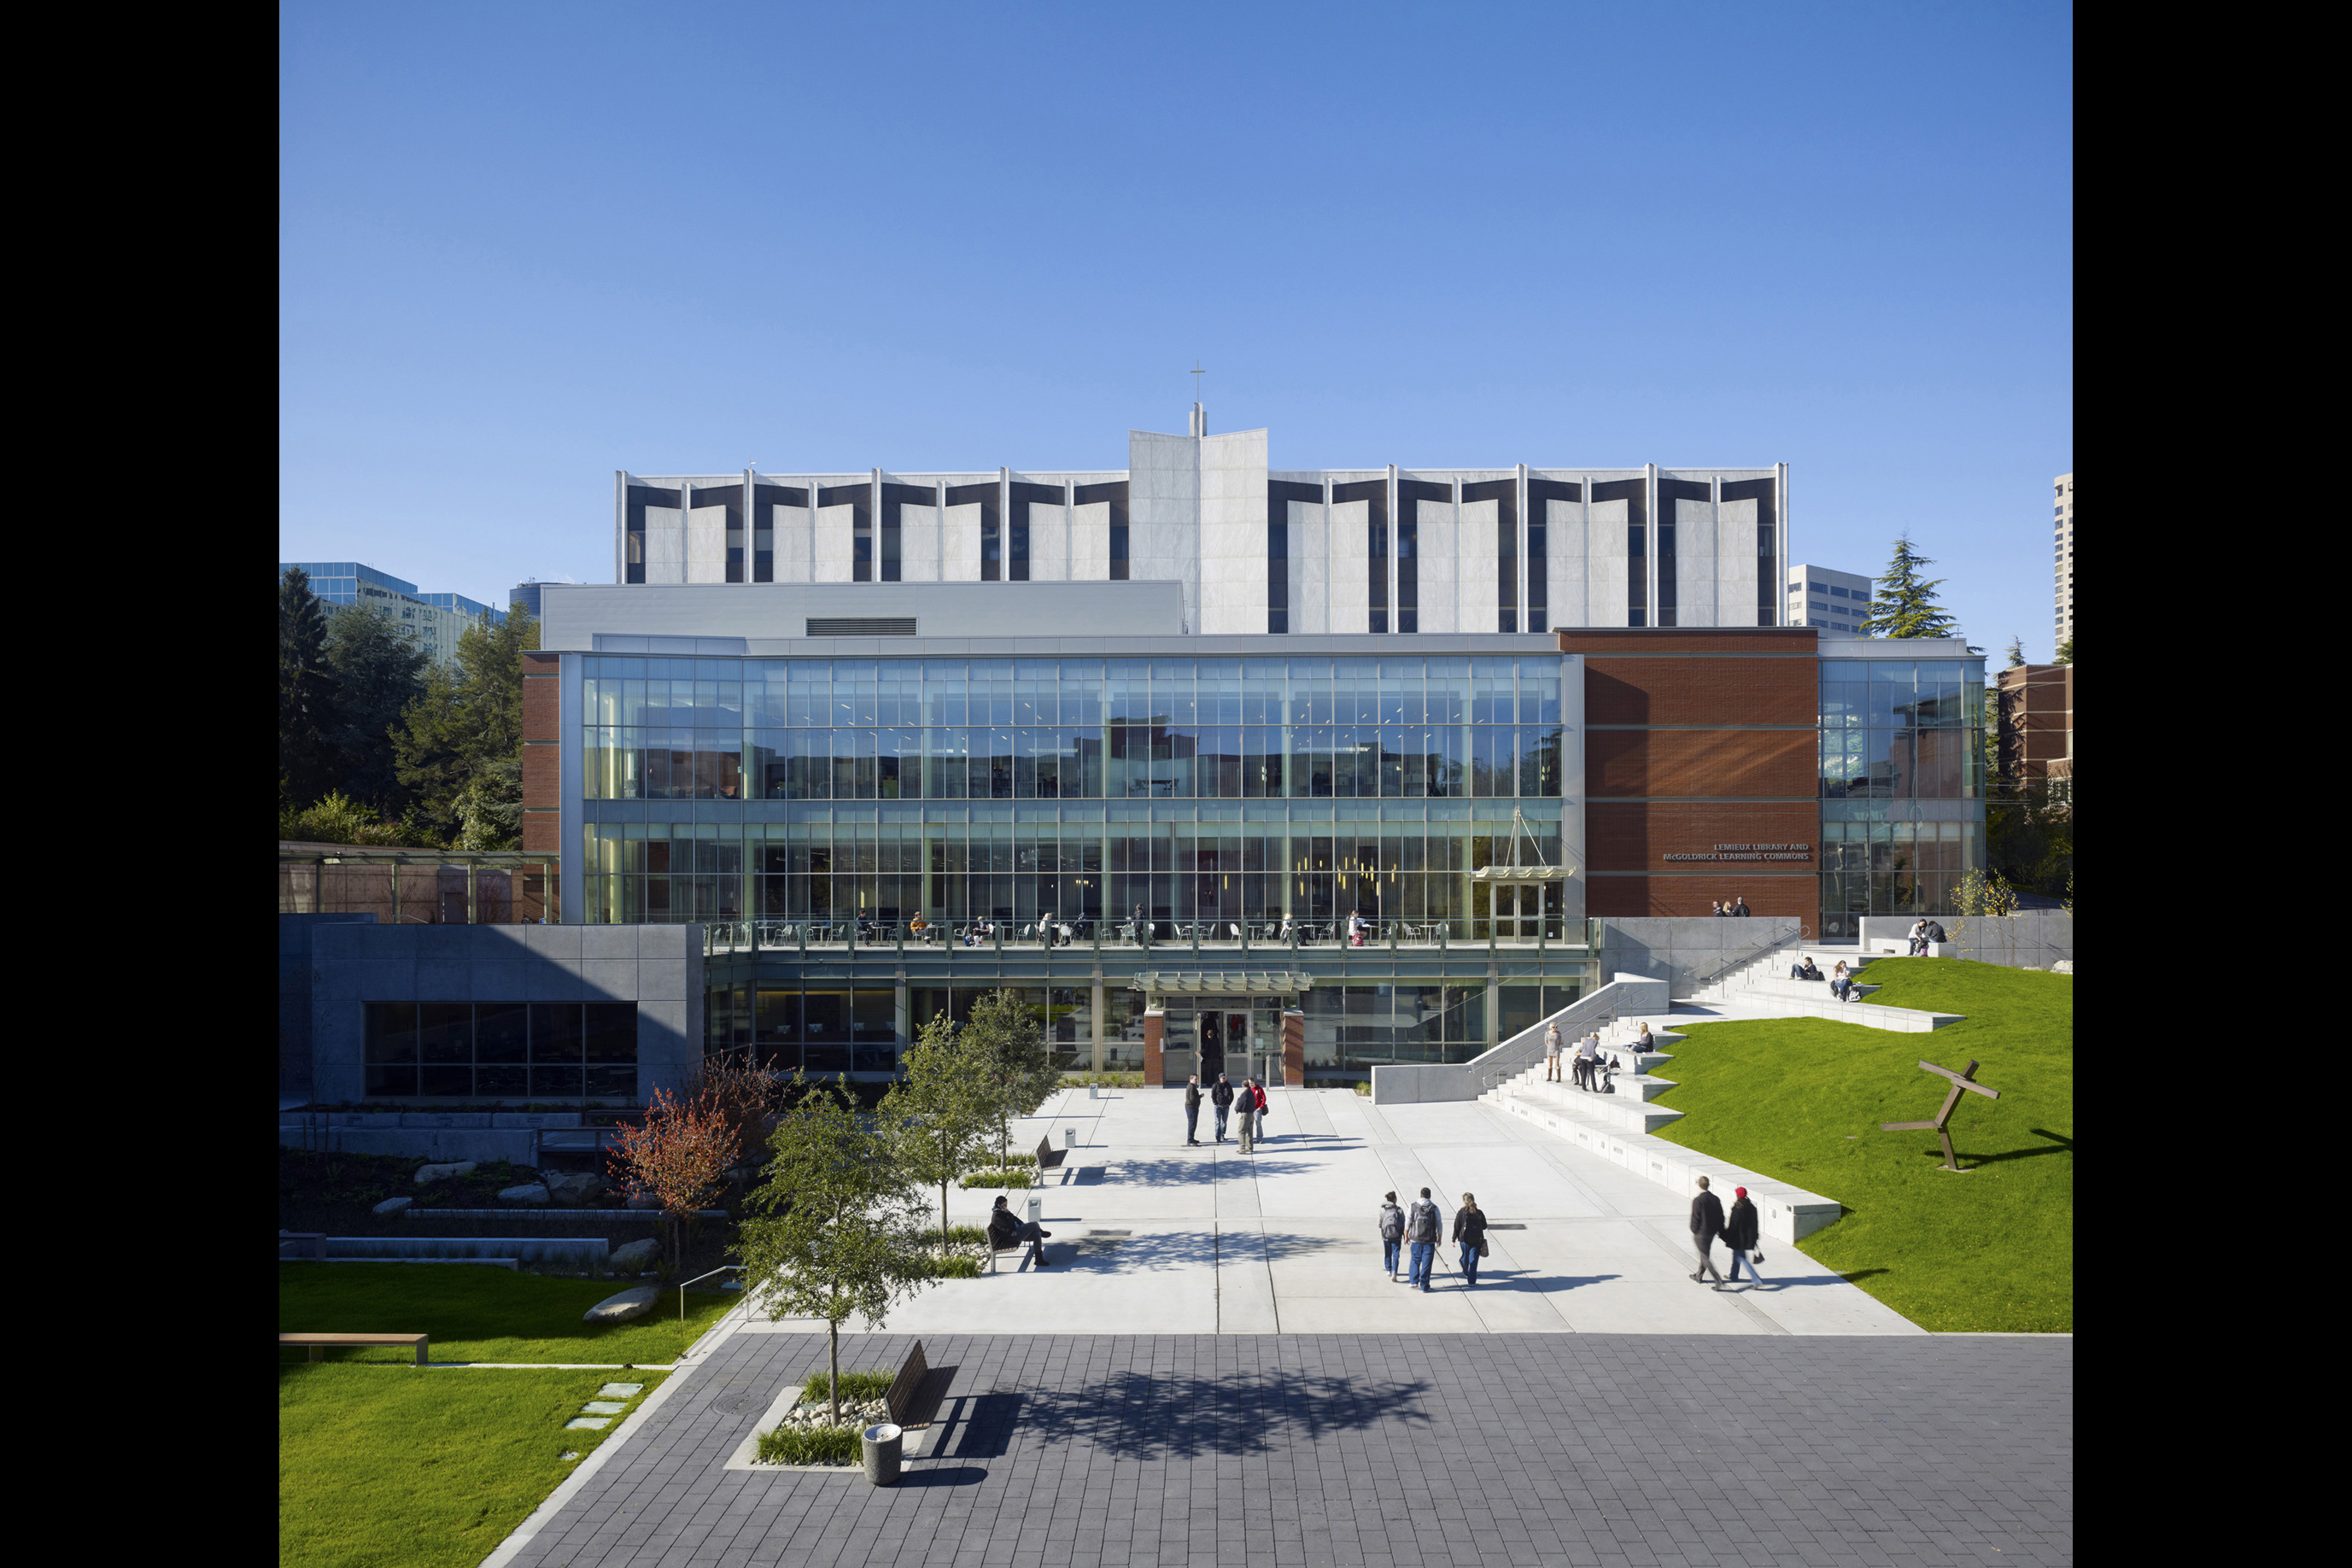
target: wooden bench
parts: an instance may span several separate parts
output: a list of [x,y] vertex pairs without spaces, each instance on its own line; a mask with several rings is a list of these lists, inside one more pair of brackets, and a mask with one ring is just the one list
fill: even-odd
[[316,1333],[280,1333],[280,1346],[300,1346],[308,1349],[308,1361],[314,1363],[323,1361],[323,1350],[330,1347],[370,1347],[388,1345],[410,1345],[415,1349],[415,1364],[420,1367],[427,1365],[429,1335],[423,1333],[363,1333],[343,1334]]
[[1050,1133],[1041,1139],[1035,1152],[1036,1167],[1041,1171],[1060,1167],[1066,1157],[1066,1152],[1053,1149]]

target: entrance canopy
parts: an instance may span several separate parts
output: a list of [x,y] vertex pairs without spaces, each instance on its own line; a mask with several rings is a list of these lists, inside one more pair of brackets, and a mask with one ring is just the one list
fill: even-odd
[[1314,977],[1303,973],[1257,971],[1237,972],[1183,971],[1176,972],[1139,972],[1134,974],[1129,989],[1150,993],[1175,994],[1209,994],[1223,995],[1291,993],[1311,988]]

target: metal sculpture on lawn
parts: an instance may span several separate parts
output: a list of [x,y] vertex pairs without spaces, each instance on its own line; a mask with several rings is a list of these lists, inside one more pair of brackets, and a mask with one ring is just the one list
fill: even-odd
[[1937,1133],[1945,1157],[1943,1169],[1962,1173],[1946,1126],[1964,1090],[1998,1100],[2000,1092],[1972,1080],[1980,1063],[1972,1059],[1964,1070],[1957,1072],[1923,1060],[1917,1064],[1921,1069],[1949,1080],[1952,1086],[1936,1117],[1930,1121],[1881,1123],[1882,1131],[1931,1130]]

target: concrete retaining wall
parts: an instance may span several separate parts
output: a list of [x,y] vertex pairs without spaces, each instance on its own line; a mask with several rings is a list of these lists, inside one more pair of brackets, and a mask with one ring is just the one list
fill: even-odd
[[[594,1269],[604,1268],[610,1255],[609,1243],[602,1237],[550,1238],[522,1237],[326,1237],[325,1254],[329,1259],[366,1258],[465,1259],[513,1258],[533,1265]],[[301,1243],[281,1243],[281,1258],[292,1258]]]
[[1801,921],[1785,916],[1737,919],[1675,917],[1606,919],[1601,920],[1601,973],[1649,975],[1664,980],[1674,997],[1685,997],[1719,971],[1780,939],[1799,934]]
[[[2047,967],[2055,961],[2074,959],[2071,911],[2036,910],[2004,918],[1961,916],[1934,917],[1944,928],[1961,958],[2011,967]],[[1908,934],[1916,916],[1870,916],[1862,919],[1862,940],[1901,940]]]
[[1385,1065],[1372,1068],[1372,1098],[1375,1105],[1475,1100],[1499,1079],[1538,1060],[1547,1026],[1557,1020],[1565,1037],[1572,1037],[1611,1017],[1666,1013],[1670,1003],[1665,981],[1622,973],[1612,982],[1466,1063]]

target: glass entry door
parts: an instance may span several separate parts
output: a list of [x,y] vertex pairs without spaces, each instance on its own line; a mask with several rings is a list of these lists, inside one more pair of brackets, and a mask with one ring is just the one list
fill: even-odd
[[[1220,1072],[1236,1085],[1255,1075],[1274,1087],[1281,1083],[1281,999],[1259,996],[1221,998],[1205,996],[1168,1005],[1166,1035],[1170,1039],[1183,1038],[1195,1044],[1198,1072],[1204,1086],[1213,1084]],[[1171,1064],[1169,1082],[1181,1083]]]

